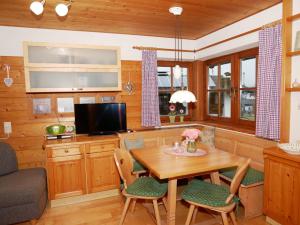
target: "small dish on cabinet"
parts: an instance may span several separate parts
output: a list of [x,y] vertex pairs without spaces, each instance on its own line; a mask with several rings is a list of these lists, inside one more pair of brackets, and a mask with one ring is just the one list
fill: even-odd
[[300,155],[300,144],[298,143],[280,143],[282,144],[278,144],[278,147],[289,154],[298,155]]

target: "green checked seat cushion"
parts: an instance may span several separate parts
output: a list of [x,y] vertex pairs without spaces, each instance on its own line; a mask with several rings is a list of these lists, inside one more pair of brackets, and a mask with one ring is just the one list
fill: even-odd
[[[260,171],[256,170],[252,168],[248,168],[247,172],[241,183],[242,185],[246,186],[251,185],[257,183],[263,182],[264,180],[264,173]],[[236,168],[231,168],[227,169],[224,169],[220,171],[220,174],[232,180],[235,175],[236,171]]]
[[[192,180],[188,186],[184,189],[181,195],[184,200],[189,201],[196,203],[213,207],[223,207],[229,205],[225,202],[230,193],[229,188],[225,186],[218,185],[210,183],[200,180]],[[239,200],[236,196],[233,198],[233,202],[237,203]]]
[[[126,150],[130,151],[130,150],[142,148],[144,147],[144,140],[142,138],[138,138],[134,140],[124,139],[124,143]],[[137,161],[133,158],[133,172],[145,171],[147,169],[144,167]]]
[[166,194],[167,190],[167,183],[157,181],[155,178],[151,177],[139,177],[141,178],[137,178],[132,184],[127,187],[126,192],[129,194],[138,196],[151,197],[160,197]]
[[147,169],[140,164],[140,163],[135,160],[134,159],[133,166],[133,172],[145,171]]

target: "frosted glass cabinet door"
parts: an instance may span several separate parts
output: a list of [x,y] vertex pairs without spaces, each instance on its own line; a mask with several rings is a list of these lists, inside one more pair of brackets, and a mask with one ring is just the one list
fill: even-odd
[[119,66],[119,49],[100,49],[68,47],[62,47],[40,46],[28,46],[28,64],[51,64],[74,65],[86,65],[90,67],[91,65],[98,66]]
[[30,90],[26,91],[34,92],[45,91],[45,92],[58,91],[97,91],[102,90],[115,91],[120,90],[119,77],[118,71],[112,72],[95,71],[91,72],[70,72],[48,71],[29,71],[29,81]]

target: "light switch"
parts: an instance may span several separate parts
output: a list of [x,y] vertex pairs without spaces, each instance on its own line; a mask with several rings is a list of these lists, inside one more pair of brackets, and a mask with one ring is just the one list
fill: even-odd
[[11,122],[4,122],[4,133],[8,135],[8,134],[12,133],[12,127]]

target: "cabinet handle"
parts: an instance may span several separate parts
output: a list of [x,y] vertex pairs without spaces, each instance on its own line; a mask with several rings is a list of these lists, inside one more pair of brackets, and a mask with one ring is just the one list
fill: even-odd
[[65,153],[69,153],[69,150],[67,149],[64,150]]

